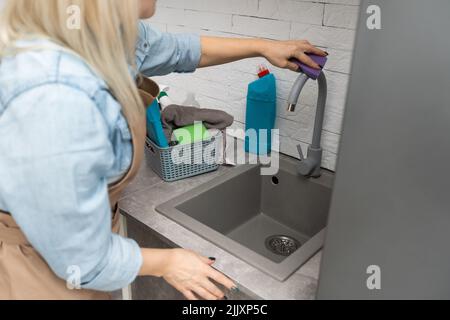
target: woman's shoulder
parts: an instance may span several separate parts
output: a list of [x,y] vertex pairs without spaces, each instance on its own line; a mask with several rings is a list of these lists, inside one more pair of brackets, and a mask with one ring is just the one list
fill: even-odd
[[43,86],[55,86],[55,88],[62,85],[70,87],[83,92],[90,97],[95,100],[95,96],[101,91],[108,91],[106,83],[92,71],[90,67],[84,62],[82,58],[73,53],[67,51],[62,48],[51,44],[45,41],[41,41],[38,43],[32,43],[29,48],[18,53],[13,56],[4,57],[1,61],[0,66],[0,95],[2,103],[6,105],[16,97],[25,92]]
[[[49,49],[29,50],[23,51],[14,56],[4,58],[0,62],[0,118],[9,111],[13,113],[20,110],[24,112],[38,109],[42,112],[59,112],[52,115],[54,118],[67,115],[72,117],[75,107],[78,116],[88,118],[95,114],[100,115],[103,121],[112,133],[119,129],[123,137],[130,137],[127,125],[122,113],[122,109],[120,105],[110,92],[104,80],[98,77],[82,59],[75,55],[58,48],[47,48]],[[59,103],[64,106],[56,110],[47,105]]]

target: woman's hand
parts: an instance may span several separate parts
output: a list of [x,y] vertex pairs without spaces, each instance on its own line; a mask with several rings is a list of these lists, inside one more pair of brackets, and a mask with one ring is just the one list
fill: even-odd
[[213,280],[222,285],[226,288],[231,290],[235,285],[233,282],[221,273],[212,268],[213,260],[199,255],[191,251],[179,249],[175,249],[164,273],[163,278],[170,284],[184,295],[188,300],[197,300],[197,296],[207,300],[216,300],[224,298],[224,293],[210,280]]
[[163,278],[171,285],[185,296],[188,300],[197,300],[200,298],[207,300],[218,300],[224,298],[224,293],[210,280],[213,280],[219,284],[230,290],[236,287],[232,281],[221,273],[212,268],[212,264],[216,261],[201,256],[194,252],[182,249],[161,250],[151,249],[143,249],[144,264],[140,274],[158,276]]
[[328,53],[315,47],[305,40],[299,40],[297,41],[265,41],[262,47],[262,55],[272,64],[278,67],[289,69],[293,71],[298,71],[298,65],[290,61],[293,58],[315,69],[320,69],[320,66],[311,59],[306,53],[315,54],[321,56],[327,56]]

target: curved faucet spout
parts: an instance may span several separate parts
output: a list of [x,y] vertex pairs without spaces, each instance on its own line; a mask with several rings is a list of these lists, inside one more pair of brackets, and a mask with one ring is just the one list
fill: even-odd
[[[316,113],[312,144],[308,149],[308,156],[305,158],[299,145],[299,152],[301,161],[299,171],[300,175],[311,177],[320,177],[321,173],[321,165],[323,152],[321,146],[321,141],[327,98],[327,81],[324,72],[321,72],[318,78],[318,91],[319,89]],[[288,100],[288,111],[294,112],[302,90],[309,79],[305,74],[301,74],[295,83]]]
[[318,149],[316,148],[321,148],[321,140],[324,121],[325,116],[325,112],[327,100],[327,80],[323,71],[318,78],[318,88],[319,92],[318,93],[317,108],[316,113],[314,130],[312,143],[312,147]]
[[288,111],[290,112],[294,112],[301,93],[306,83],[309,79],[309,78],[306,74],[302,73],[301,73],[294,84],[291,91],[290,95],[288,99]]

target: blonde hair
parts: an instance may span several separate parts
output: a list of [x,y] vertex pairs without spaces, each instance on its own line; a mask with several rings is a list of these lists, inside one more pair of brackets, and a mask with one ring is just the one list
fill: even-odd
[[[138,0],[7,0],[3,10],[0,22],[0,57],[16,53],[24,49],[15,47],[16,40],[39,37],[46,38],[81,57],[107,84],[112,94],[122,106],[122,110],[129,121],[137,120],[145,111],[134,80],[130,72],[130,66],[135,69],[135,48],[137,39],[138,21]],[[69,28],[70,8],[79,8],[80,28]]]

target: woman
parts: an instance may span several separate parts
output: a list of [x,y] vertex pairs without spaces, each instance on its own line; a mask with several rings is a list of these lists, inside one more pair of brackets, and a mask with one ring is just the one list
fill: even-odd
[[[189,299],[222,299],[224,294],[212,280],[231,290],[235,284],[212,267],[214,260],[183,249],[163,250],[140,248],[134,241],[120,237],[111,228],[111,212],[117,211],[117,201],[121,191],[135,175],[142,159],[145,131],[145,119],[142,97],[148,104],[158,92],[153,82],[144,83],[148,94],[138,92],[135,80],[139,72],[148,76],[179,72],[192,72],[198,67],[212,66],[250,57],[263,56],[276,66],[297,70],[297,66],[288,60],[294,57],[313,67],[318,68],[304,53],[327,54],[304,41],[289,41],[283,42],[162,34],[137,19],[152,17],[156,0],[8,0],[5,5],[0,30],[0,223],[0,299],[108,299],[107,293],[128,286],[138,275],[162,277]],[[67,12],[77,13],[76,7],[80,9],[79,29]],[[112,222],[115,230],[118,213]]]

